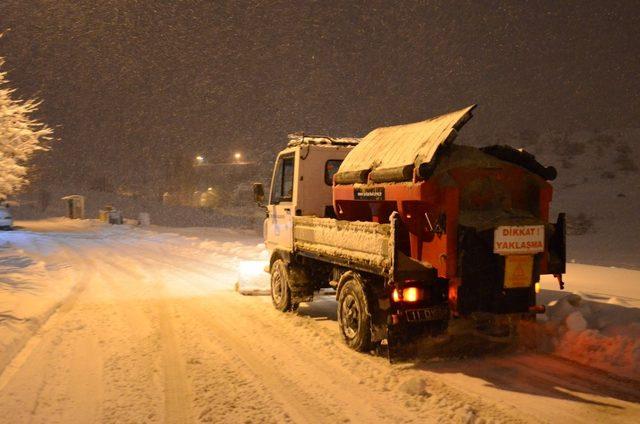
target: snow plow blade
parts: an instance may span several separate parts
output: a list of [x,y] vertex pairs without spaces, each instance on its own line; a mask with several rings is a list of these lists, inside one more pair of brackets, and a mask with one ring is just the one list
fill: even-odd
[[237,280],[234,286],[235,291],[243,295],[270,295],[270,274],[265,271],[265,261],[259,260],[255,260],[253,261],[243,261],[239,263]]
[[269,289],[251,287],[247,288],[242,286],[241,282],[236,282],[234,287],[235,291],[242,295],[247,296],[267,296],[271,294]]

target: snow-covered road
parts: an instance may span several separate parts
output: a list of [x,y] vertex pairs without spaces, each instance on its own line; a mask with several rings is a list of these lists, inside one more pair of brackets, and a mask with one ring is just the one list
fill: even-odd
[[143,230],[126,226],[115,227],[64,221],[22,223],[27,228],[0,236],[0,282],[12,281],[11,289],[0,288],[0,384],[0,422],[24,423],[153,422],[296,422],[300,423],[345,422],[637,422],[640,418],[640,382],[614,376],[549,355],[521,353],[462,360],[424,361],[391,365],[383,358],[352,352],[339,339],[335,317],[335,303],[328,298],[301,307],[298,314],[281,314],[273,309],[268,298],[256,296],[242,297],[232,290],[239,261],[257,259],[261,251],[257,237],[228,230]]

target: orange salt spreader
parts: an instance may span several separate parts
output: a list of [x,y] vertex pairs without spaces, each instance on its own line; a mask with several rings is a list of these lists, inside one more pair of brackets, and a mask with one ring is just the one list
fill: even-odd
[[[389,223],[393,213],[397,212],[397,253],[392,285],[396,291],[416,286],[425,291],[425,298],[438,299],[446,297],[451,312],[454,316],[482,312],[498,314],[511,313],[544,312],[544,307],[536,305],[535,296],[540,274],[555,274],[563,287],[561,276],[565,271],[565,217],[561,213],[554,224],[548,220],[552,191],[549,181],[557,177],[554,167],[543,167],[530,153],[507,146],[497,145],[479,148],[452,143],[461,127],[468,121],[475,105],[461,110],[418,123],[377,129],[365,137],[346,157],[334,179],[333,193],[334,209],[339,220]],[[402,316],[402,303],[398,301],[397,316]]]

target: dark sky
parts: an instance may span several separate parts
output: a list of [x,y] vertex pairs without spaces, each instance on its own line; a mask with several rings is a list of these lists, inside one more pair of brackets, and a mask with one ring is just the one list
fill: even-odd
[[235,150],[245,151],[249,157],[268,157],[285,142],[286,133],[298,130],[344,135],[362,135],[374,127],[415,121],[473,103],[481,104],[467,131],[478,134],[517,129],[558,130],[594,129],[636,126],[640,111],[640,22],[637,1],[524,2],[456,1],[430,2],[240,1],[41,0],[1,0],[0,27],[6,34],[0,41],[0,55],[6,58],[4,69],[21,96],[44,99],[40,117],[55,128],[59,141],[46,162],[59,176],[70,177],[71,162],[82,163],[81,174],[93,175],[106,166],[122,181],[152,180],[170,155],[200,153],[225,159]]

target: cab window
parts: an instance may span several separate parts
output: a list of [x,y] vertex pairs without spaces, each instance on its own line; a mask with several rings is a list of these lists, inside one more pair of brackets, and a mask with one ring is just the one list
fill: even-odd
[[329,185],[333,185],[333,176],[337,173],[340,166],[343,160],[328,160],[325,165],[325,171],[324,176],[325,184]]
[[292,201],[293,194],[294,162],[294,156],[290,156],[286,157],[281,157],[278,162],[272,186],[270,204],[277,204],[281,202],[288,202]]

